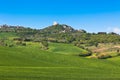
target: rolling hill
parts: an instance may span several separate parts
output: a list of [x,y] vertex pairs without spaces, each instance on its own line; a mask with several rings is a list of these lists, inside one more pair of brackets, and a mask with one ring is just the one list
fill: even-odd
[[70,32],[74,32],[75,30],[70,26],[63,24],[58,24],[56,25],[52,25],[45,28],[41,30],[42,32],[47,33],[52,33],[50,34],[57,33],[61,33]]
[[[104,48],[103,47],[109,48],[104,51],[107,51],[111,53],[111,46],[119,46],[120,36],[120,35],[114,34],[100,34],[86,33],[83,29],[82,33],[81,31],[77,31],[70,26],[62,24],[56,24],[40,30],[37,30],[28,28],[24,28],[22,27],[13,29],[14,27],[7,27],[7,30],[5,29],[6,27],[1,28],[0,37],[0,80],[119,80],[120,78],[120,63],[119,65],[120,60],[119,55],[114,55],[114,57],[105,59],[97,59],[86,57],[81,57],[80,54],[83,53],[88,53],[88,49],[97,51]],[[41,49],[42,44],[41,43],[42,41],[46,43],[48,43],[48,49],[44,50],[45,49]],[[112,48],[112,53],[116,54],[115,51],[118,51],[118,48]],[[92,55],[94,56],[94,52]]]
[[[74,55],[68,55],[71,54],[78,54],[83,49],[80,49],[69,44],[53,43],[49,43],[50,47],[49,47],[50,49],[46,51],[40,49],[38,43],[27,43],[27,46],[18,46],[10,48],[11,47],[0,47],[0,79],[3,80],[102,80],[119,80],[120,78],[120,76],[119,59],[115,60],[109,59],[110,60],[106,60],[92,59],[84,58]],[[73,51],[73,52],[65,50],[68,49]],[[62,49],[59,48],[61,47]],[[118,64],[117,62],[118,60]]]

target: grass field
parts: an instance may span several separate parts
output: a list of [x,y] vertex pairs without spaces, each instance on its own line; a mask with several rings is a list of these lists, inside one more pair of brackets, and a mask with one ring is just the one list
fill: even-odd
[[7,47],[0,47],[0,80],[119,80],[120,78],[120,66],[119,61],[120,63],[120,57],[108,59],[93,59],[83,58],[76,55],[83,51],[85,51],[70,44],[53,43],[49,43],[49,50],[43,51],[45,50],[41,50],[38,43],[27,43],[27,46],[23,46]]
[[1,32],[0,35],[0,39],[3,38],[7,38],[10,37],[8,38],[17,37],[17,34],[13,32]]

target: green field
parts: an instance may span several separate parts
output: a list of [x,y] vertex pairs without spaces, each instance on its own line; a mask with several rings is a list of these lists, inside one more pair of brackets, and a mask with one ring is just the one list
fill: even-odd
[[0,47],[0,80],[119,80],[120,78],[120,66],[119,61],[120,63],[120,57],[108,59],[92,59],[80,57],[76,54],[80,54],[78,53],[82,52],[86,50],[83,50],[70,44],[53,43],[49,43],[49,49],[47,50],[41,50],[38,43],[34,43],[30,42],[31,43],[27,43],[27,46],[23,46],[5,47]]
[[0,35],[0,39],[2,38],[6,38],[10,37],[8,38],[17,37],[17,34],[13,32],[7,32],[9,33],[5,32],[1,32]]

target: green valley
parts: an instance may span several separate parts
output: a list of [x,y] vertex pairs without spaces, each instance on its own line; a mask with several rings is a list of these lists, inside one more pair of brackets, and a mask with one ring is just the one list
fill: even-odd
[[120,59],[119,47],[120,41],[120,35],[111,33],[107,34],[106,33],[98,34],[88,33],[84,30],[79,31],[75,30],[71,27],[66,25],[57,25],[55,26],[51,26],[44,29],[38,30],[28,28],[20,27],[18,28],[14,26],[15,27],[7,27],[7,29],[1,28],[0,37],[0,80],[119,80],[120,78],[120,63],[119,65]]

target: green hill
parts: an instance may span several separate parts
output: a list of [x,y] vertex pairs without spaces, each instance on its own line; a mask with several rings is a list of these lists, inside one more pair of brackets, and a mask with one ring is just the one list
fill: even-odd
[[[68,55],[71,54],[77,54],[83,50],[73,46],[69,44],[53,43],[49,43],[49,50],[45,51],[40,49],[38,43],[27,43],[27,46],[23,46],[7,47],[0,47],[0,79],[3,80],[102,80],[119,80],[120,76],[120,72],[119,63],[116,62],[120,60],[118,58],[117,61],[112,60],[108,60],[90,59],[84,58],[74,55]],[[71,51],[67,51],[67,49],[69,50]]]
[[[53,25],[43,29],[39,30],[21,27],[11,27],[4,25],[6,26],[1,27],[0,31],[0,80],[119,80],[120,78],[120,67],[119,61],[120,63],[119,53],[120,35],[116,34],[110,34],[104,33],[100,34],[88,33],[87,32],[83,30],[83,32],[74,30],[73,28],[67,25],[63,25],[57,24],[58,25]],[[94,59],[87,57],[81,57],[79,56],[85,54],[91,51],[95,51],[91,53],[93,57],[98,55],[97,52],[100,54],[101,49],[103,50],[102,54],[104,53],[105,54],[112,51],[112,58],[102,59]],[[117,45],[117,48],[112,47]],[[44,47],[48,47],[46,49],[42,48]],[[47,46],[43,45],[47,43]],[[106,49],[108,52],[105,53]],[[116,56],[116,52],[117,50],[117,54]],[[104,55],[101,55],[102,56],[104,57]]]
[[70,26],[63,24],[59,24],[55,25],[49,26],[41,30],[42,32],[47,33],[53,33],[51,34],[56,33],[61,33],[70,32],[74,32],[75,30]]
[[0,39],[4,38],[17,37],[18,36],[17,33],[11,32],[0,32]]

